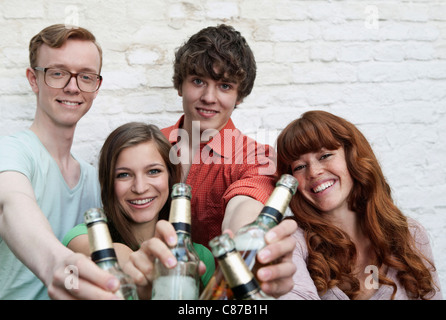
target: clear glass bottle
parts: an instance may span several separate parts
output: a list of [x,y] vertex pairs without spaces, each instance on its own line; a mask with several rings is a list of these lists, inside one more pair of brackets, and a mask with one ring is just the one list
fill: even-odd
[[255,274],[260,265],[256,261],[257,252],[266,246],[265,239],[265,234],[272,228],[280,223],[292,197],[297,190],[298,182],[292,175],[284,174],[280,178],[276,184],[276,186],[257,218],[251,223],[239,229],[234,236],[234,240],[237,249],[240,253],[248,267]]
[[109,272],[115,276],[120,282],[120,288],[115,293],[117,296],[126,300],[138,300],[137,290],[132,278],[123,272],[119,265],[107,224],[107,219],[102,209],[100,208],[93,208],[88,210],[84,214],[84,219],[88,232],[89,243],[92,259],[100,268]]
[[[277,225],[282,219],[292,197],[296,193],[298,182],[294,177],[287,174],[283,174],[276,184],[276,186],[256,220],[249,224],[239,229],[234,236],[234,240],[237,251],[239,251],[249,269],[255,275],[258,269],[261,265],[257,262],[256,258],[258,251],[262,249],[266,245],[264,237],[268,230]],[[205,300],[215,299],[224,300],[228,300],[232,299],[233,295],[225,280],[220,267],[218,266],[213,276],[206,287],[201,294],[200,299]]]
[[240,254],[236,249],[234,241],[230,238],[228,234],[222,234],[209,242],[214,257],[218,259],[219,266],[229,287],[235,299],[240,300],[273,300],[273,298],[267,295],[261,290],[259,285],[253,274],[249,269]]
[[193,246],[191,238],[191,187],[184,183],[178,183],[173,186],[171,197],[172,199],[169,219],[176,231],[178,240],[176,246],[170,249],[177,260],[177,265],[173,269],[166,268],[157,258],[155,262],[155,274],[152,286],[152,300],[198,300],[200,279],[198,270],[199,262],[200,261],[197,253]]

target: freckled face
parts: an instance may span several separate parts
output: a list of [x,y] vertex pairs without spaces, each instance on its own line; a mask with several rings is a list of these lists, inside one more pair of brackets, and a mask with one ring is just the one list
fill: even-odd
[[317,208],[323,212],[331,213],[337,210],[348,210],[348,198],[353,187],[353,180],[348,170],[344,150],[342,147],[336,150],[332,150],[322,149],[318,152],[305,154],[291,164],[293,175],[299,182],[298,192]]
[[166,164],[158,151],[154,142],[149,141],[122,150],[118,157],[116,164],[114,188],[115,188],[115,195],[129,217],[136,223],[146,223],[158,218],[159,213],[169,197],[169,176]]

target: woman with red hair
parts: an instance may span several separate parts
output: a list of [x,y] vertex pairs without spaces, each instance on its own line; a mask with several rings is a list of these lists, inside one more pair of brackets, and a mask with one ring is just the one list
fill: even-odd
[[393,202],[390,188],[370,145],[361,132],[352,123],[325,111],[309,111],[288,125],[279,135],[277,143],[279,176],[285,173],[292,174],[299,182],[298,191],[289,205],[300,228],[295,234],[297,244],[292,257],[298,268],[294,278],[294,288],[282,299],[334,299],[338,300],[353,299],[443,299],[427,233],[419,223],[403,214]]

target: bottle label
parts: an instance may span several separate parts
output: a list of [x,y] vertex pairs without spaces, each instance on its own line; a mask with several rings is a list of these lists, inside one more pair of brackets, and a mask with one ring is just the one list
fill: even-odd
[[169,217],[169,222],[174,223],[178,222],[191,224],[190,200],[186,198],[176,198],[172,200],[170,212]]
[[173,222],[172,224],[174,228],[177,232],[181,232],[189,234],[191,233],[191,225],[187,223],[177,222]]
[[260,214],[261,214],[265,216],[271,217],[277,224],[282,220],[283,216],[282,212],[272,207],[268,206],[264,206]]
[[250,296],[254,294],[260,290],[257,282],[254,277],[252,280],[245,284],[240,285],[235,287],[232,287],[231,289],[234,295],[237,299],[243,299],[248,296]]
[[107,248],[109,249],[98,250],[92,253],[91,256],[92,260],[96,263],[98,263],[107,260],[117,260],[116,254],[114,249],[112,248]]
[[107,224],[104,222],[92,224],[88,229],[89,241],[90,251],[93,252],[105,249],[113,248],[112,240],[109,232]]
[[254,278],[252,274],[241,257],[238,251],[234,250],[219,258],[219,263],[223,273],[228,283],[231,288],[246,284],[250,282]]
[[280,185],[275,188],[273,192],[267,201],[266,205],[265,206],[274,208],[278,211],[281,212],[285,212],[290,201],[292,196],[292,194],[289,188]]

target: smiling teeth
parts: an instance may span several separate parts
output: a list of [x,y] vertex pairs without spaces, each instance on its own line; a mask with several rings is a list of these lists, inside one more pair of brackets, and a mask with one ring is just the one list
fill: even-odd
[[142,205],[150,202],[153,201],[154,198],[148,198],[150,199],[136,200],[130,201],[130,203],[138,205]]
[[200,112],[209,114],[214,113],[218,113],[215,111],[211,110],[199,109]]
[[330,187],[334,184],[334,181],[328,181],[330,182],[326,182],[320,185],[313,189],[313,192],[318,193],[325,190]]
[[62,103],[68,105],[72,106],[76,106],[80,104],[81,103],[75,102],[65,101],[61,101]]

